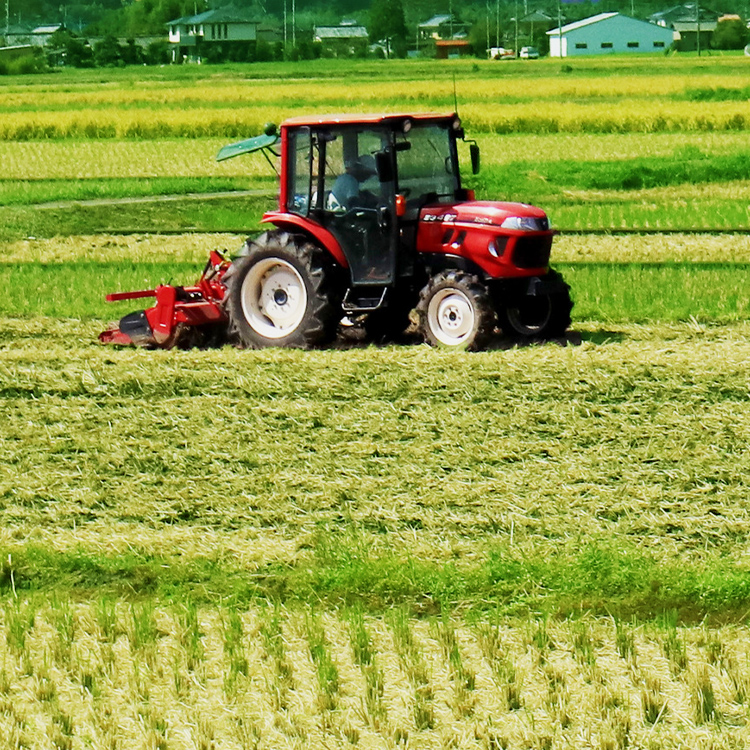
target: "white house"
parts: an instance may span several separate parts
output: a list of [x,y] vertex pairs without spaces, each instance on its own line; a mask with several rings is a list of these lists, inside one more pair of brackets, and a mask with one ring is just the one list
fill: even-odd
[[201,49],[207,44],[226,42],[235,42],[255,43],[258,38],[259,21],[249,17],[236,8],[230,7],[207,11],[197,15],[179,18],[168,22],[169,41],[173,46],[173,60],[178,59],[178,55],[186,55],[200,59]]
[[550,43],[550,57],[569,57],[583,55],[595,55],[619,53],[636,53],[663,52],[670,47],[674,39],[673,31],[647,22],[631,18],[615,12],[610,12],[597,15],[547,31]]

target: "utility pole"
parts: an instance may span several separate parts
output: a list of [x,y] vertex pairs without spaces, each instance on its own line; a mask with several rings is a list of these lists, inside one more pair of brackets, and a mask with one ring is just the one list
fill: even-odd
[[697,34],[697,52],[699,58],[701,55],[701,32],[700,9],[699,2],[696,2],[696,12]]
[[557,4],[558,16],[558,43],[559,47],[558,54],[561,60],[563,56],[562,45],[562,23],[561,4],[561,0],[558,0]]
[[497,0],[496,3],[495,32],[496,30],[496,45],[499,49],[500,43],[501,38],[500,33],[500,9],[499,0]]
[[292,0],[292,43],[296,48],[296,0]]
[[284,0],[283,5],[283,30],[284,50],[285,58],[286,60],[287,48],[287,41],[288,43],[287,34],[287,0]]
[[489,58],[491,58],[490,49],[490,13],[489,0],[487,0],[486,5],[486,42],[487,54]]

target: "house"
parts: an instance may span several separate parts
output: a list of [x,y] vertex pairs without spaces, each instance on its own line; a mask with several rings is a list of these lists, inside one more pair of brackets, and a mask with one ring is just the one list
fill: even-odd
[[466,25],[460,22],[451,14],[442,14],[434,16],[425,22],[418,25],[418,37],[420,41],[465,38],[467,35],[468,30]]
[[5,41],[5,44],[9,46],[14,46],[26,44],[30,44],[31,34],[33,29],[29,26],[18,24],[10,24],[3,29],[0,35]]
[[326,52],[335,57],[365,56],[368,48],[368,32],[365,26],[358,25],[352,21],[343,21],[337,26],[314,26],[313,39],[320,43]]
[[615,12],[600,14],[547,31],[550,45],[550,57],[568,57],[584,55],[595,55],[619,53],[636,53],[663,52],[672,45],[674,34],[672,30],[650,23],[631,18]]
[[179,18],[168,22],[168,41],[172,46],[172,62],[185,60],[200,61],[204,56],[214,54],[225,54],[232,49],[236,53],[248,53],[263,36],[259,31],[262,22],[247,15],[246,11],[231,6],[204,12],[196,15]]
[[712,34],[716,29],[720,15],[717,11],[700,6],[694,2],[682,5],[675,6],[651,15],[649,21],[663,27],[673,30],[675,47],[680,51],[692,51],[710,46]]
[[63,31],[67,28],[62,24],[55,24],[53,25],[38,26],[32,30],[29,36],[29,41],[33,46],[42,47],[46,46],[53,34],[58,31]]

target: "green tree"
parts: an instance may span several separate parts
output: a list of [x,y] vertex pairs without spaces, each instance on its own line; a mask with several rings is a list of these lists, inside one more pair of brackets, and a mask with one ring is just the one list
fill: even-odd
[[117,39],[114,35],[108,35],[94,46],[94,59],[98,67],[114,67],[122,64],[122,49]]
[[370,13],[369,36],[371,42],[385,41],[389,56],[392,49],[397,56],[406,56],[406,42],[408,34],[402,0],[373,0]]
[[711,44],[715,49],[730,50],[735,50],[742,49],[748,42],[748,30],[744,23],[739,19],[729,19],[719,22],[712,36]]
[[73,33],[67,30],[57,30],[52,35],[48,41],[46,46],[48,50],[64,50],[64,64],[69,67],[82,68],[87,68],[94,67],[94,61],[93,52],[87,41],[77,36]]

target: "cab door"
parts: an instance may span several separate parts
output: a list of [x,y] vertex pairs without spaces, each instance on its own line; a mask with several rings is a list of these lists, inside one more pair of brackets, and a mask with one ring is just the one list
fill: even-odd
[[[394,282],[396,275],[396,250],[398,238],[398,229],[395,211],[394,180],[381,181],[375,167],[377,155],[381,153],[392,154],[389,133],[385,128],[365,127],[359,125],[328,129],[319,139],[322,161],[321,165],[323,196],[317,201],[321,222],[338,240],[349,263],[352,285],[387,286]],[[347,183],[349,188],[343,200],[336,184]]]

